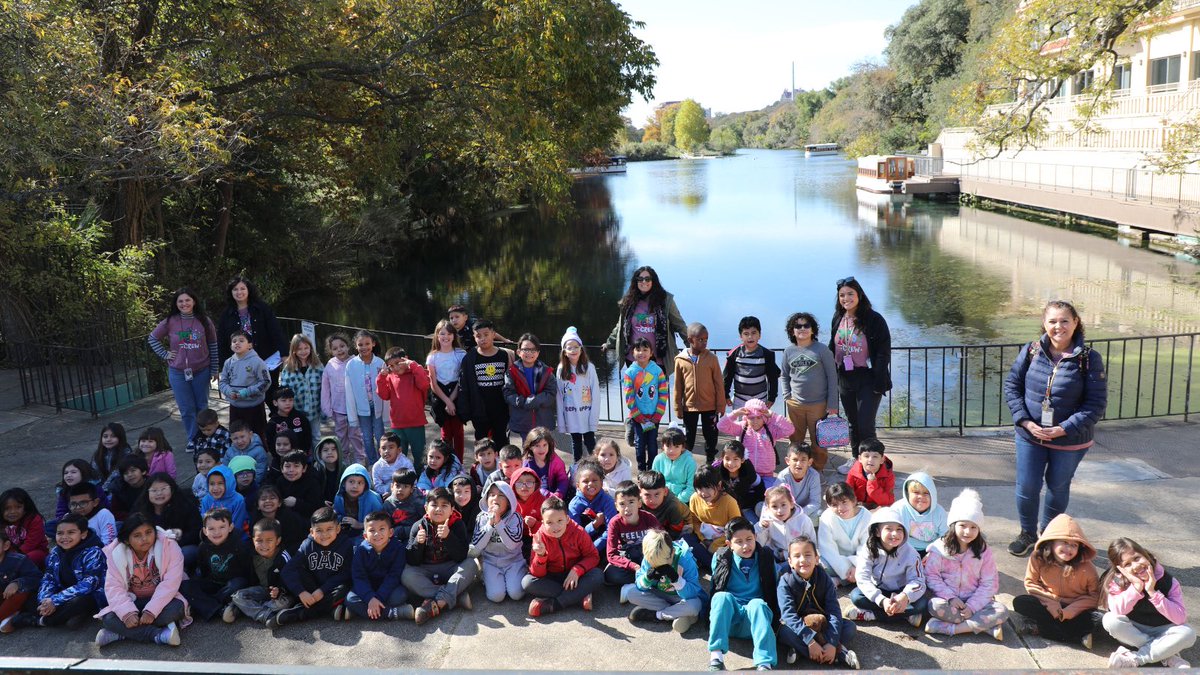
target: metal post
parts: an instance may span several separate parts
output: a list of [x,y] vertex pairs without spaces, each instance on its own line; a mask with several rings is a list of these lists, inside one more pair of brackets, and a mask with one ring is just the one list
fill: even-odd
[[1192,334],[1189,338],[1188,363],[1185,385],[1185,395],[1184,418],[1185,422],[1188,421],[1190,409],[1190,400],[1193,364],[1193,357],[1196,335]]
[[960,436],[964,436],[964,426],[966,410],[966,371],[968,362],[967,355],[967,349],[965,345],[960,348],[959,400],[960,398],[958,431]]

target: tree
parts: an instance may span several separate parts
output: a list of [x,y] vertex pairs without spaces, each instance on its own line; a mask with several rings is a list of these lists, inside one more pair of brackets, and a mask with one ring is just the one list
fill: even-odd
[[674,121],[674,127],[675,145],[684,150],[693,151],[708,140],[710,131],[701,106],[691,98],[681,102]]
[[721,154],[731,154],[741,146],[741,139],[732,126],[722,126],[712,132],[708,142],[712,149]]
[[674,125],[677,113],[679,108],[679,104],[674,104],[658,110],[655,115],[659,118],[660,140],[667,145],[676,145]]

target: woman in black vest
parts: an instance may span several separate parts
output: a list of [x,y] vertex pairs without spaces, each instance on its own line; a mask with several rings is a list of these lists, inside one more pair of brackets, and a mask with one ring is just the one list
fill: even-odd
[[[860,441],[876,438],[875,419],[882,398],[892,387],[890,375],[890,332],[886,321],[879,313],[873,310],[869,299],[853,276],[837,281],[837,297],[828,346],[833,353],[838,374],[839,394],[850,429],[850,438],[853,456],[857,459]],[[848,473],[851,463],[845,463],[838,469],[841,474]]]

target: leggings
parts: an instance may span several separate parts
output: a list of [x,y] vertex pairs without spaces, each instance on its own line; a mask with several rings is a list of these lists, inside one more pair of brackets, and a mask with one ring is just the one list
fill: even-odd
[[848,373],[842,372],[839,376],[839,388],[842,407],[850,427],[850,438],[853,457],[857,457],[859,453],[858,446],[864,440],[876,438],[876,417],[883,394],[874,392],[874,378],[869,369],[857,369]]
[[1096,626],[1092,611],[1086,611],[1066,621],[1060,621],[1052,616],[1039,599],[1031,595],[1021,595],[1014,598],[1013,603],[1014,611],[1035,621],[1038,627],[1039,635],[1048,639],[1062,642],[1079,643],[1084,637],[1092,634]]
[[1171,624],[1160,626],[1148,626],[1132,621],[1128,616],[1120,615],[1110,611],[1103,615],[1103,627],[1118,641],[1135,649],[1135,657],[1140,665],[1160,662],[1193,646],[1196,640],[1196,633],[1190,626]]
[[966,626],[971,632],[980,633],[989,630],[1001,624],[1007,619],[1008,611],[1002,604],[994,600],[976,612],[968,619],[963,619],[961,615],[951,609],[949,600],[933,596],[929,601],[928,605],[929,613],[933,618],[953,624]]
[[711,464],[715,457],[717,446],[718,432],[716,424],[717,418],[715,411],[685,411],[683,415],[686,448],[689,453],[694,450],[697,431],[697,422],[700,423],[705,444],[705,453],[707,462]]
[[590,454],[595,445],[595,432],[587,432],[583,433],[570,433],[572,444],[573,455],[575,463],[579,461],[584,457]]
[[[185,604],[177,598],[170,601],[150,626],[139,625],[133,628],[128,628],[122,619],[114,613],[105,614],[101,620],[104,628],[123,637],[137,642],[154,643],[163,628],[174,622],[181,620],[185,615]],[[135,605],[141,611],[148,602],[148,600],[135,600]]]

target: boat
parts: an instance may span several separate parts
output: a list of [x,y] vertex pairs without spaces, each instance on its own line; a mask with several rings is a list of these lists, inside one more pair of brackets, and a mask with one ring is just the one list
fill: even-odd
[[912,177],[915,171],[913,159],[901,156],[869,155],[859,158],[856,182],[857,189],[880,194],[898,194],[903,192],[905,181]]
[[818,143],[814,144],[808,144],[804,146],[805,156],[808,157],[830,155],[836,155],[840,150],[840,146],[836,143]]
[[604,161],[580,168],[572,168],[568,170],[570,174],[581,177],[585,176],[615,174],[623,174],[627,172],[627,157],[624,155],[613,155],[608,157],[606,162]]

